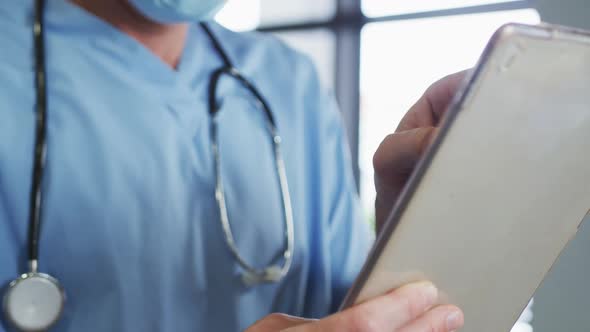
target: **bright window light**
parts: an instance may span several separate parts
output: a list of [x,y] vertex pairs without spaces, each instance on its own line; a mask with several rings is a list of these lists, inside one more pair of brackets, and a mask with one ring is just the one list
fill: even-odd
[[361,175],[361,197],[368,216],[373,216],[373,203],[375,196],[373,180],[372,156],[383,138],[393,132],[404,114],[421,95],[430,84],[447,75],[471,67],[475,64],[488,40],[497,28],[507,22],[538,23],[540,19],[535,9],[520,10],[409,20],[375,23],[366,26],[362,31],[360,87],[361,98],[359,147]]
[[261,25],[266,26],[290,24],[328,20],[335,14],[336,8],[336,0],[300,0],[294,1],[260,0],[262,5]]
[[244,31],[253,30],[257,28],[260,22],[260,15],[261,11],[260,4],[260,0],[229,0],[223,9],[216,15],[215,20],[230,30],[239,31]]
[[229,0],[221,12],[216,16],[216,20],[221,24],[230,29],[236,31],[244,31],[253,30],[260,26],[269,26],[291,24],[328,20],[335,14],[336,8],[336,0],[309,0],[287,1],[265,0]]
[[531,300],[531,301],[521,315],[518,322],[515,325],[511,330],[510,332],[533,332],[532,322],[533,316],[533,311],[532,307],[533,307],[534,300]]

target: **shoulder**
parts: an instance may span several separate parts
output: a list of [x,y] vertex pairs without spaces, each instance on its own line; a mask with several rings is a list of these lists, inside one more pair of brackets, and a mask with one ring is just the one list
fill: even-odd
[[304,125],[308,128],[316,125],[319,117],[331,115],[332,111],[325,109],[333,107],[333,99],[331,93],[323,87],[314,64],[308,56],[292,48],[283,41],[270,33],[252,32],[240,33],[231,31],[216,24],[211,24],[212,30],[233,62],[235,67],[255,85],[273,108],[279,114],[279,123],[281,118],[291,126]]
[[223,45],[224,49],[228,52],[230,57],[238,69],[254,79],[261,81],[269,80],[278,85],[282,82],[290,84],[292,89],[294,84],[303,83],[307,85],[315,83],[317,76],[316,70],[310,58],[302,53],[294,49],[275,36],[268,33],[256,32],[237,32],[231,31],[217,24],[211,24],[212,29]]
[[309,57],[289,46],[275,36],[266,33],[256,32],[239,33],[228,30],[216,24],[211,24],[212,30],[236,68],[256,87],[272,109],[278,125],[282,132],[286,144],[292,136],[293,141],[298,141],[304,131],[310,144],[314,145],[330,132],[326,127],[341,127],[339,115],[332,94],[322,86],[319,76],[313,63]]

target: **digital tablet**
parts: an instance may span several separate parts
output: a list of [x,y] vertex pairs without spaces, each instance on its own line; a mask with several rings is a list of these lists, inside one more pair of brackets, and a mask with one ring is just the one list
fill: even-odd
[[506,332],[510,330],[560,253],[575,234],[590,208],[590,33],[549,25],[533,26],[510,24],[499,29],[491,39],[478,64],[466,80],[446,112],[437,137],[414,171],[383,228],[361,272],[342,305],[343,309],[414,281],[429,280],[436,284],[442,295],[441,303],[455,303],[465,311],[465,332]]

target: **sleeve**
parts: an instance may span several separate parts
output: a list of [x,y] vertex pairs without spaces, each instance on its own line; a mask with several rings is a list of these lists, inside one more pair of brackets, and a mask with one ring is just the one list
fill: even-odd
[[363,265],[370,248],[374,241],[374,232],[362,212],[357,189],[352,170],[349,146],[340,115],[333,98],[327,98],[325,109],[326,123],[328,127],[325,133],[325,140],[329,144],[325,147],[332,151],[327,154],[335,156],[334,162],[326,162],[326,166],[332,168],[323,172],[330,177],[330,194],[327,201],[329,205],[328,214],[328,234],[331,266],[332,286],[331,312],[335,312],[338,308]]
[[317,74],[310,63],[311,72],[308,81],[308,101],[311,109],[315,114],[311,115],[317,126],[317,133],[314,142],[308,142],[318,147],[314,154],[319,161],[314,167],[320,175],[314,176],[319,180],[314,187],[319,189],[321,202],[320,206],[322,219],[324,239],[324,253],[327,257],[323,261],[330,265],[326,272],[330,275],[331,294],[330,303],[330,312],[337,311],[349,289],[363,265],[367,255],[374,241],[374,232],[368,221],[363,215],[356,185],[353,174],[352,165],[347,137],[340,112],[333,95],[321,86]]
[[320,318],[338,310],[347,292],[363,265],[374,240],[374,232],[362,212],[353,173],[349,147],[343,122],[333,94],[323,87],[315,67],[309,58],[272,36],[253,33],[237,37],[232,50],[236,53],[244,53],[246,49],[257,56],[241,57],[242,61],[239,65],[266,95],[273,96],[268,101],[276,114],[277,124],[283,136],[284,156],[287,168],[294,207],[294,217],[298,223],[301,231],[298,235],[301,252],[299,270],[300,274],[294,273],[294,278],[289,285],[289,296],[298,297],[289,301],[298,305],[290,313],[311,318]]

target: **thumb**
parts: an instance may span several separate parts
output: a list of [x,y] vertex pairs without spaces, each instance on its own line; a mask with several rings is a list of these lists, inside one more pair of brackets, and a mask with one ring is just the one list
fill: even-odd
[[267,316],[258,321],[253,325],[243,332],[276,332],[300,325],[312,322],[315,320],[306,319],[278,313],[274,313]]

